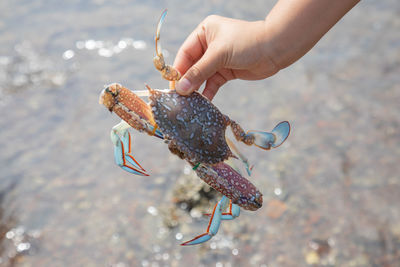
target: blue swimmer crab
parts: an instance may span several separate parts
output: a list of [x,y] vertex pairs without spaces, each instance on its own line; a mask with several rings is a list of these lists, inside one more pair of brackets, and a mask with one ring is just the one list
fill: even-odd
[[[111,84],[102,91],[99,102],[105,106],[108,110],[115,113],[122,119],[120,123],[113,127],[111,131],[111,139],[114,146],[114,156],[116,164],[128,172],[139,175],[148,176],[147,172],[133,157],[131,147],[132,140],[128,129],[132,128],[164,140],[171,152],[189,163],[201,179],[224,196],[214,207],[206,232],[180,245],[194,245],[208,241],[217,233],[222,220],[231,220],[239,216],[241,207],[247,210],[255,211],[262,206],[262,193],[249,181],[224,161],[232,157],[241,159],[250,175],[252,167],[231,141],[225,135],[226,129],[229,125],[236,139],[248,145],[254,145],[266,150],[280,146],[287,138],[290,132],[290,124],[286,121],[280,122],[271,132],[251,131],[246,132],[234,121],[219,111],[217,107],[199,93],[195,92],[188,96],[179,95],[174,89],[174,82],[180,79],[180,73],[170,65],[166,65],[159,44],[161,27],[166,15],[166,9],[162,14],[158,23],[155,40],[156,50],[156,55],[153,61],[155,66],[166,80],[171,81],[170,89],[159,90],[153,89],[146,85],[147,90],[141,91],[131,91],[117,83]],[[151,102],[146,103],[140,96],[147,96]]]

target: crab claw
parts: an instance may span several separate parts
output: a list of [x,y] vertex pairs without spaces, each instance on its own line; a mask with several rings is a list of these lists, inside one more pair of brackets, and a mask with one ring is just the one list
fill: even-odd
[[[146,176],[150,176],[146,172],[134,158],[131,153],[131,137],[129,133],[126,129],[118,129],[118,125],[112,129],[111,134],[111,139],[114,144],[114,157],[116,164],[126,171],[137,175]],[[122,131],[121,132],[121,136],[117,134],[118,130]]]
[[271,148],[275,148],[279,146],[286,140],[290,133],[290,126],[289,122],[285,121],[283,121],[276,125],[274,129],[270,132],[272,133],[257,131],[250,131],[246,134],[253,137],[254,135],[254,144],[259,147],[268,150]]
[[[240,212],[240,208],[236,205],[231,202],[226,196],[223,196],[221,200],[215,206],[208,225],[206,233],[201,234],[193,239],[188,241],[181,244],[183,246],[195,245],[203,243],[211,239],[215,235],[216,235],[219,229],[222,220],[231,220],[239,216]],[[226,209],[229,202],[229,211],[230,212],[226,213],[221,212]]]

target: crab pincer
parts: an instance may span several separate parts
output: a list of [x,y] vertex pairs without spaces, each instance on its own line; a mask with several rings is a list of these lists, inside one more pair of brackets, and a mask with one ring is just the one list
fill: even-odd
[[114,146],[114,159],[117,165],[123,169],[131,173],[143,176],[149,176],[146,172],[135,159],[131,153],[132,147],[132,141],[128,129],[132,127],[140,131],[144,131],[150,135],[163,139],[163,135],[156,125],[151,111],[148,105],[139,97],[136,94],[119,84],[115,83],[105,87],[102,92],[99,99],[99,103],[104,105],[110,112],[114,112],[122,118],[121,122],[113,127],[110,134],[111,140]]
[[[245,209],[254,211],[260,208],[262,205],[263,200],[262,195],[253,184],[228,164],[222,162],[214,165],[201,164],[193,166],[196,173],[201,179],[215,189],[224,195],[214,208],[212,214],[204,214],[211,217],[207,229],[205,233],[198,236],[193,239],[182,244],[183,246],[200,244],[209,240],[215,235],[217,234],[222,220],[232,220],[240,215],[240,207]],[[228,209],[225,213],[224,211]]]

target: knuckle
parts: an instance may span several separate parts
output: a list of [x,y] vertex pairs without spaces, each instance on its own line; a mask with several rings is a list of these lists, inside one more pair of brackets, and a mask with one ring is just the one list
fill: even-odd
[[209,19],[207,20],[213,21],[217,19],[218,17],[219,19],[219,16],[214,14],[210,15],[208,15],[206,19]]
[[212,81],[210,82],[214,83],[217,88],[221,87],[223,85],[227,82],[227,79],[223,76],[220,74],[218,73],[212,77]]
[[212,14],[214,15],[209,15],[204,19],[202,24],[206,26],[210,24],[213,24],[218,22],[220,18],[220,16],[216,15]]
[[193,65],[196,61],[194,57],[190,51],[184,50],[183,52],[182,50],[182,55],[185,59],[188,63],[189,62],[190,65]]
[[204,74],[204,73],[198,66],[194,65],[190,70],[188,74],[189,78],[195,83],[199,83],[205,79]]

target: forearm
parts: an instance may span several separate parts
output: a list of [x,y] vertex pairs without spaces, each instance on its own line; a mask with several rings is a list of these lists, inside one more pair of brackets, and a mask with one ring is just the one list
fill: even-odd
[[278,69],[282,69],[290,65],[296,61],[309,51],[322,37],[332,27],[353,7],[360,1],[358,0],[279,0],[265,19],[265,25],[266,29],[264,38],[266,53],[269,58],[277,65]]

